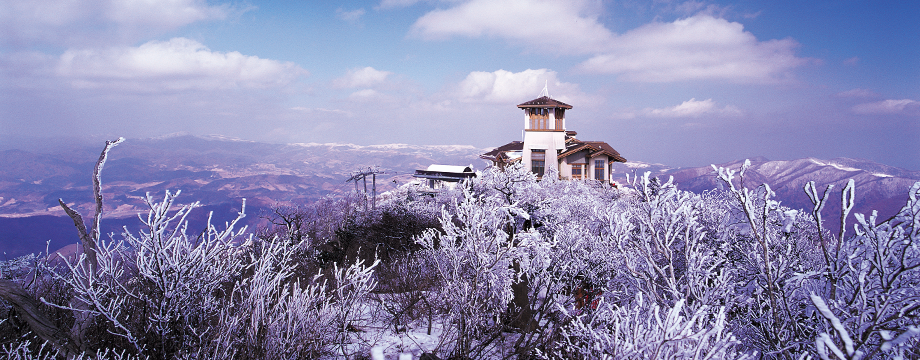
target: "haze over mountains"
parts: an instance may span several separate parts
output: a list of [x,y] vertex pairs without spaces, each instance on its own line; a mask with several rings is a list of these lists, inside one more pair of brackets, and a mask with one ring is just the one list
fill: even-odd
[[[194,211],[194,221],[202,222],[211,210],[221,223],[234,217],[245,197],[247,201],[247,225],[258,225],[260,213],[273,205],[304,203],[331,194],[342,194],[354,190],[354,185],[344,183],[355,170],[377,165],[387,173],[377,176],[378,193],[413,180],[411,173],[432,164],[471,165],[479,171],[487,165],[477,157],[487,150],[468,146],[450,146],[319,144],[272,144],[238,140],[217,136],[203,137],[176,135],[151,139],[129,139],[112,150],[102,175],[106,212],[102,231],[120,233],[122,225],[136,232],[140,224],[135,215],[146,210],[143,200],[146,193],[160,200],[165,191],[182,191],[179,201],[184,204],[199,201],[205,208]],[[45,249],[45,241],[51,240],[51,251],[76,241],[76,231],[57,203],[59,198],[75,206],[88,220],[92,215],[91,172],[102,146],[77,147],[66,151],[43,153],[15,150],[0,151],[0,244],[0,253],[9,258]],[[761,158],[752,160],[753,165],[744,182],[749,187],[768,182],[784,205],[794,208],[811,208],[801,187],[809,180],[815,181],[822,190],[825,184],[836,184],[834,194],[825,211],[825,217],[832,220],[839,211],[839,191],[849,178],[857,183],[857,213],[878,209],[882,218],[893,215],[904,203],[909,186],[920,179],[920,173],[863,160],[852,159],[771,161]],[[614,180],[624,183],[626,174],[650,172],[656,176],[674,176],[679,188],[698,192],[720,187],[710,167],[690,168],[670,168],[664,165],[633,161],[615,166]],[[720,165],[736,169],[741,166],[739,161]]]

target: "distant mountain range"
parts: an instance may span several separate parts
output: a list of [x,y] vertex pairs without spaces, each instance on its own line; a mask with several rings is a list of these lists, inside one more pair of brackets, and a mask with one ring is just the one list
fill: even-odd
[[[906,204],[907,192],[914,183],[920,180],[920,171],[912,171],[860,159],[838,158],[827,160],[811,158],[792,160],[773,161],[760,157],[750,159],[752,164],[745,174],[744,186],[752,188],[764,183],[769,184],[782,205],[795,209],[804,209],[810,212],[813,206],[804,191],[804,185],[809,181],[814,181],[822,193],[827,185],[834,185],[822,214],[827,221],[826,226],[833,231],[839,230],[839,220],[841,205],[841,191],[850,179],[854,180],[856,191],[854,213],[870,214],[873,209],[878,211],[880,221],[896,214]],[[665,179],[672,175],[678,188],[695,192],[700,192],[723,187],[724,183],[715,176],[712,166],[693,168],[673,168],[660,164],[634,163],[617,164],[621,180],[625,182],[625,173],[634,173],[640,175],[646,171]],[[739,160],[715,165],[739,171],[744,160]],[[855,220],[850,216],[848,223],[852,224]]]
[[[303,203],[329,195],[353,191],[356,185],[344,182],[354,171],[377,165],[384,173],[376,177],[377,192],[383,192],[412,180],[411,174],[432,164],[473,165],[480,169],[485,164],[477,158],[484,150],[469,146],[427,146],[396,144],[364,146],[349,144],[270,144],[213,136],[176,135],[151,139],[129,139],[112,150],[102,173],[105,217],[102,231],[119,233],[125,224],[134,232],[140,224],[134,216],[145,211],[144,196],[148,193],[156,199],[162,199],[165,191],[183,191],[177,201],[183,204],[199,201],[206,208],[193,211],[202,223],[211,209],[219,223],[233,218],[246,197],[247,212],[246,225],[259,225],[259,214],[272,206]],[[4,251],[7,258],[37,251],[45,251],[45,241],[51,240],[51,251],[76,240],[76,231],[58,204],[59,197],[82,213],[88,222],[92,217],[94,205],[92,198],[92,169],[103,147],[101,142],[98,146],[81,147],[50,153],[36,153],[20,150],[0,151],[0,261]],[[369,177],[367,187],[373,186]]]
[[[161,200],[165,190],[181,190],[180,203],[201,202],[206,208],[194,211],[193,222],[203,223],[210,210],[221,223],[234,217],[245,197],[247,201],[247,225],[256,226],[260,223],[259,214],[274,205],[304,203],[328,195],[353,191],[356,185],[344,183],[355,170],[378,165],[385,173],[377,177],[378,193],[413,180],[411,174],[432,164],[469,165],[481,170],[486,164],[477,157],[488,150],[467,146],[423,146],[398,144],[366,146],[347,144],[268,144],[214,136],[176,135],[150,139],[129,139],[112,150],[102,174],[106,213],[102,231],[120,233],[123,225],[136,232],[139,223],[135,215],[146,210],[143,201],[145,193]],[[0,153],[0,260],[25,254],[45,250],[45,241],[51,240],[51,251],[76,241],[76,231],[57,203],[58,197],[71,204],[88,220],[92,215],[91,173],[102,146],[80,147],[49,153],[9,150]],[[862,160],[850,159],[772,161],[754,158],[744,185],[751,187],[768,182],[784,205],[794,208],[811,208],[801,187],[812,179],[820,186],[836,184],[835,196],[824,212],[827,219],[839,211],[839,189],[852,177],[857,183],[857,212],[879,209],[881,216],[891,216],[904,204],[906,191],[916,181],[920,181],[920,173]],[[673,176],[681,189],[699,192],[720,187],[710,168],[674,168],[663,165],[632,161],[614,167],[614,180],[625,183],[625,175],[650,171],[655,176]],[[718,165],[738,169],[741,161]]]

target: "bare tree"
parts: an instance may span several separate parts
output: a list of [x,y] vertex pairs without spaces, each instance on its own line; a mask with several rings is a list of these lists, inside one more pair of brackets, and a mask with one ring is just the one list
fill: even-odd
[[[56,327],[53,323],[39,311],[39,302],[28,294],[20,285],[8,280],[0,280],[0,298],[10,302],[14,307],[27,321],[30,327],[38,336],[54,346],[59,351],[67,356],[71,356],[83,349],[85,333],[92,320],[92,315],[84,312],[76,312],[74,324],[69,334]],[[93,173],[93,195],[95,203],[95,213],[91,229],[88,233],[86,226],[80,213],[68,206],[63,200],[59,198],[59,204],[73,221],[78,233],[82,247],[82,252],[81,256],[86,258],[87,273],[94,274],[97,266],[97,245],[100,235],[100,226],[103,213],[103,199],[101,189],[101,173],[111,149],[124,141],[124,137],[116,140],[107,141],[96,163]],[[77,303],[72,305],[79,308],[89,305],[84,303]]]

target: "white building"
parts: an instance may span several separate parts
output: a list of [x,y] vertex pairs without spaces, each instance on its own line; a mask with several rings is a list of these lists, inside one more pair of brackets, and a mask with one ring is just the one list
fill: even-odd
[[444,187],[453,188],[458,183],[466,179],[473,178],[477,174],[472,170],[472,165],[468,166],[438,165],[434,164],[429,166],[426,170],[417,170],[413,176],[420,179],[426,179],[428,183],[428,187],[432,189],[440,189]]
[[481,158],[491,161],[498,166],[520,161],[540,177],[550,168],[556,168],[561,179],[592,179],[602,181],[610,181],[610,163],[627,161],[607,143],[600,141],[583,141],[576,138],[577,132],[566,130],[566,114],[573,106],[551,98],[545,87],[539,98],[518,105],[524,112],[523,141],[515,141],[499,147],[481,156]]

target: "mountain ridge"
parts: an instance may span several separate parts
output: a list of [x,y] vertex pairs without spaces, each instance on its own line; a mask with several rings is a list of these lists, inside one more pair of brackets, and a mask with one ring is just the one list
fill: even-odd
[[[488,150],[466,145],[421,145],[399,144],[365,145],[330,143],[269,144],[214,135],[206,136],[172,134],[158,138],[130,139],[112,150],[102,175],[106,219],[114,220],[111,230],[117,231],[119,224],[134,221],[135,215],[146,211],[144,200],[148,194],[160,199],[165,191],[182,191],[179,201],[184,204],[198,201],[208,209],[222,209],[234,215],[245,197],[249,215],[248,224],[257,226],[260,212],[273,206],[305,203],[326,196],[351,192],[356,186],[345,182],[355,170],[378,165],[385,172],[377,176],[377,190],[381,193],[413,180],[414,170],[427,168],[430,164],[473,165],[481,170],[485,165],[478,156]],[[36,224],[36,216],[65,217],[57,201],[62,199],[88,217],[93,212],[91,172],[102,146],[86,146],[50,153],[34,153],[22,150],[0,151],[0,207],[0,250],[12,248],[2,244],[10,238],[39,243],[42,252],[46,238],[26,240],[3,229],[21,229],[20,223]],[[796,209],[811,209],[812,205],[801,189],[807,181],[814,181],[820,189],[834,183],[836,194],[852,178],[856,182],[857,212],[879,211],[881,217],[891,216],[904,204],[906,191],[920,178],[920,171],[912,171],[861,159],[840,158],[825,160],[810,158],[791,160],[771,160],[756,156],[745,176],[745,187],[756,187],[763,183],[769,184],[783,205]],[[626,176],[640,175],[646,171],[663,178],[673,176],[679,189],[701,192],[722,187],[711,167],[674,167],[663,164],[633,161],[613,164],[612,181],[626,184]],[[839,212],[839,195],[832,195],[824,214],[829,217]],[[737,170],[744,160],[736,160],[716,165]],[[73,232],[71,228],[46,234],[61,234]]]

